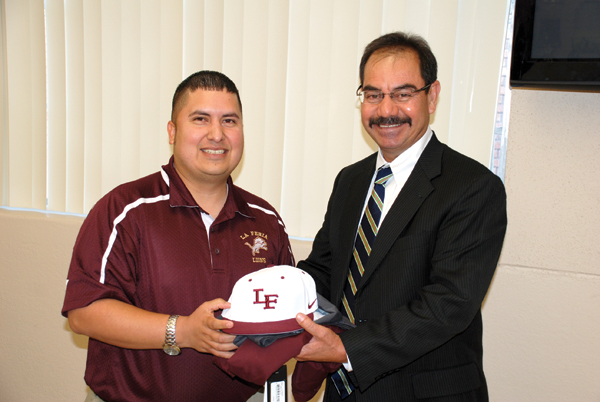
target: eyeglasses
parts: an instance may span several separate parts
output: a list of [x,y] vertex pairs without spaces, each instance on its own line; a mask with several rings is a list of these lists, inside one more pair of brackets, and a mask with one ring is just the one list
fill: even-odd
[[357,95],[362,103],[373,104],[377,104],[381,103],[385,96],[385,94],[389,96],[391,100],[397,103],[403,103],[408,101],[418,94],[420,92],[428,89],[432,84],[429,84],[419,89],[407,88],[398,89],[389,93],[384,93],[378,90],[368,90],[360,91],[362,84],[357,90]]

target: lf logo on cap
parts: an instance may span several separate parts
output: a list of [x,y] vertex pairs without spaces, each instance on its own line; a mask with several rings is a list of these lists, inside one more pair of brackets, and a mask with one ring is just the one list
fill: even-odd
[[260,296],[260,292],[264,292],[264,289],[253,289],[255,293],[256,297],[254,303],[252,304],[265,304],[264,310],[265,309],[275,309],[275,306],[271,306],[271,303],[277,303],[277,298],[280,297],[276,294],[264,295],[265,298],[264,301],[259,300]]
[[264,268],[250,273],[237,280],[229,300],[231,307],[223,310],[222,317],[235,323],[233,328],[222,331],[234,334],[274,334],[295,331],[301,328],[295,318],[299,312],[304,313],[312,319],[318,307],[318,303],[315,283],[311,276],[300,269],[290,266],[283,265]]

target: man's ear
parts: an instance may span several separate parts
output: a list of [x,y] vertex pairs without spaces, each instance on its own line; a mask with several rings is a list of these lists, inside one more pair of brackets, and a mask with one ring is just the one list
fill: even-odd
[[427,95],[428,95],[428,105],[429,113],[432,114],[435,112],[437,105],[439,94],[441,90],[441,86],[440,82],[436,80],[431,86]]
[[169,121],[167,125],[167,129],[169,137],[169,144],[173,145],[175,142],[176,128],[175,124],[171,121]]

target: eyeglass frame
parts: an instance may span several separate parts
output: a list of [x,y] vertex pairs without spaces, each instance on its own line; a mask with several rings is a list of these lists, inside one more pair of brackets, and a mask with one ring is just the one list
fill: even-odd
[[356,93],[360,100],[361,104],[377,105],[381,103],[387,94],[393,102],[398,103],[402,103],[406,102],[410,100],[420,92],[424,91],[431,87],[432,83],[430,83],[419,89],[412,89],[410,96],[396,97],[392,96],[394,91],[389,93],[385,93],[381,91],[377,91],[384,96],[376,103],[364,102],[364,93],[367,91],[375,91],[377,90],[364,90],[360,91],[363,86],[361,85],[357,88]]

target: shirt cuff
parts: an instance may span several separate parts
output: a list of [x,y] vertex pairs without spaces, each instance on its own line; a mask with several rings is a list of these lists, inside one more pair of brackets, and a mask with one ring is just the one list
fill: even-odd
[[349,355],[345,355],[347,356],[347,362],[342,364],[346,370],[346,371],[350,372],[353,371],[352,365],[348,356]]

